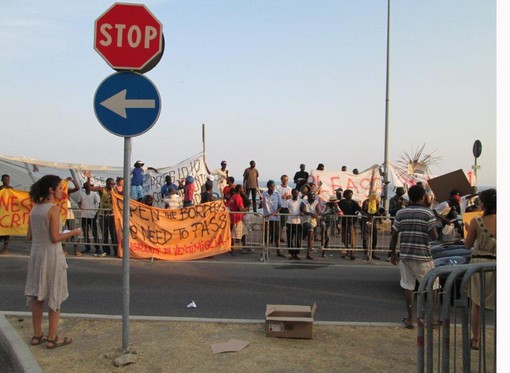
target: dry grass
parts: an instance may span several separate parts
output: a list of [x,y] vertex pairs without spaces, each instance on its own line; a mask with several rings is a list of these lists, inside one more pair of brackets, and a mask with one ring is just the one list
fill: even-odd
[[[367,372],[391,373],[416,371],[416,331],[397,327],[315,325],[313,340],[269,338],[264,335],[264,324],[248,324],[162,321],[130,321],[130,350],[136,353],[136,363],[119,368],[113,365],[114,359],[121,355],[122,335],[122,325],[120,320],[99,320],[62,318],[59,329],[60,336],[73,336],[74,344],[53,350],[47,350],[44,345],[29,348],[45,372],[166,372]],[[214,343],[225,342],[231,339],[247,340],[250,345],[240,352],[213,354],[210,345]],[[31,318],[8,317],[10,321],[28,344],[32,333]]]
[[[397,372],[415,371],[416,366],[415,333],[400,327],[367,327],[314,325],[314,340],[269,338],[265,336],[263,324],[247,324],[149,321],[130,321],[130,349],[136,352],[137,362],[119,369],[113,366],[113,359],[121,354],[122,336],[122,321],[63,318],[59,330],[60,336],[73,336],[74,344],[54,350],[47,350],[44,345],[29,348],[45,372],[119,372],[205,372]],[[251,344],[242,351],[233,353],[213,354],[210,347],[211,343],[226,342],[230,339],[239,339],[247,341]],[[32,334],[31,319],[8,318],[28,344]]]

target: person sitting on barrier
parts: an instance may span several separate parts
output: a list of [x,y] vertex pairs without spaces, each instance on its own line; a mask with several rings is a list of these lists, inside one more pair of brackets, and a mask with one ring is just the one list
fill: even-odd
[[[267,189],[262,195],[262,202],[263,216],[265,220],[264,224],[265,230],[265,244],[267,248],[273,243],[279,249],[280,220],[279,212],[282,204],[282,200],[280,194],[275,189],[275,184],[273,180],[269,180],[266,185]],[[286,257],[281,252],[277,248],[277,256],[282,257]]]
[[245,236],[247,233],[247,229],[244,223],[243,219],[245,215],[244,211],[248,211],[248,209],[245,205],[241,193],[243,189],[242,185],[238,184],[234,189],[229,201],[231,228],[232,246],[231,251],[231,255],[235,255],[234,251],[234,247],[236,244],[236,240],[241,240],[244,246],[244,242]]
[[[437,240],[436,219],[434,213],[427,207],[423,206],[426,192],[422,187],[416,186],[412,186],[408,192],[411,203],[405,208],[398,211],[393,222],[391,239],[390,243],[391,257],[391,263],[396,266],[399,262],[396,252],[397,241],[400,237],[400,273],[401,277],[400,284],[404,291],[406,304],[407,316],[402,320],[406,329],[414,329],[412,302],[416,281],[421,282],[425,276],[427,272],[435,267],[431,254],[431,249],[430,240]],[[437,290],[439,287],[439,279],[436,278],[433,285],[433,295],[434,305],[437,301]],[[432,321],[434,326],[439,326],[439,321]]]
[[[473,250],[473,255],[470,263],[492,262],[496,261],[496,233],[497,229],[496,208],[496,189],[489,189],[479,193],[480,207],[483,212],[482,217],[477,217],[471,220],[464,243],[465,247]],[[469,295],[472,301],[471,312],[471,348],[477,351],[480,347],[480,328],[481,282],[480,274],[476,273],[471,278]],[[494,309],[495,305],[495,287],[496,276],[495,272],[484,272],[485,294],[485,309]]]
[[160,192],[161,198],[164,202],[164,207],[167,208],[169,207],[169,203],[170,193],[172,191],[177,191],[178,189],[177,184],[176,186],[173,182],[172,184],[171,176],[166,174],[165,179],[165,183],[161,188]]
[[339,206],[342,211],[343,215],[341,223],[342,231],[342,241],[348,250],[342,257],[347,257],[351,259],[351,260],[355,260],[352,249],[356,246],[356,242],[355,223],[357,220],[357,215],[361,213],[361,208],[358,203],[352,199],[353,195],[353,191],[349,189],[346,189],[343,194],[343,199],[339,202]]
[[307,199],[302,201],[301,205],[301,209],[303,230],[303,237],[307,237],[307,253],[306,258],[313,261],[313,257],[311,255],[313,248],[314,231],[318,226],[318,221],[321,214],[319,206],[319,201],[315,199],[315,193],[311,191],[308,191]]
[[302,201],[298,198],[299,196],[299,190],[296,188],[291,190],[291,199],[287,201],[288,211],[289,209],[288,216],[286,222],[286,226],[287,244],[289,249],[290,259],[300,260],[298,255],[301,247],[302,236],[301,211],[301,205]]
[[[322,214],[322,221],[321,228],[322,226],[323,247],[328,249],[329,245],[329,234],[334,235],[337,221],[338,218],[342,213],[338,205],[338,200],[336,195],[331,195],[328,200],[326,204],[324,212]],[[322,257],[326,257],[326,251],[322,249]]]

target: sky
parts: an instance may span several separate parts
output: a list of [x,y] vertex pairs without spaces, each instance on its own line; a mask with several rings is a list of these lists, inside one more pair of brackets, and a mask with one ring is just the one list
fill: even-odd
[[[160,167],[170,166],[202,151],[202,123],[205,127],[206,160],[211,170],[226,159],[231,175],[239,179],[251,160],[255,160],[262,180],[277,179],[283,174],[293,175],[304,162],[310,171],[322,162],[328,171],[338,170],[344,165],[361,170],[384,162],[385,118],[387,0],[252,1],[174,1],[156,0],[143,2],[163,24],[165,51],[160,63],[146,75],[157,87],[161,96],[161,114],[153,128],[132,140],[132,160],[143,160],[147,166]],[[472,151],[474,140],[482,141],[482,154],[478,160],[478,186],[496,186],[496,16],[496,1],[478,0],[393,0],[391,4],[388,151],[390,162],[397,162],[406,153],[413,153],[424,146],[424,153],[441,158],[430,170],[434,176],[461,169],[468,172],[474,163]],[[0,122],[10,135],[2,143],[0,154],[50,161],[115,166],[123,165],[124,139],[106,131],[97,120],[93,107],[94,94],[100,83],[114,72],[93,48],[94,22],[114,2],[98,1],[20,0],[3,4],[0,16],[0,70]]]

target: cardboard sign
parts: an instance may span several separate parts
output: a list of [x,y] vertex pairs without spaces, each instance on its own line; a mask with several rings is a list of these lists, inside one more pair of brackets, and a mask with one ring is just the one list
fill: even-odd
[[446,200],[450,198],[450,192],[455,189],[459,191],[461,196],[463,196],[474,193],[474,188],[470,184],[465,174],[462,169],[457,170],[428,180],[428,183],[434,194],[437,201],[441,202]]

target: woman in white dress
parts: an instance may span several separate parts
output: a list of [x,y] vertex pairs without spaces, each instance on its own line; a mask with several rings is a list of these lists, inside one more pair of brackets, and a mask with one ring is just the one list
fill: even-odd
[[[57,334],[61,303],[68,298],[67,279],[67,265],[62,246],[62,241],[81,234],[81,227],[70,231],[62,232],[61,208],[55,203],[62,198],[63,194],[62,180],[56,175],[46,175],[33,184],[30,190],[30,198],[35,203],[30,213],[30,219],[28,231],[28,239],[32,241],[25,290],[25,295],[27,299],[27,305],[31,307],[33,322],[34,335],[31,340],[31,345],[37,345],[47,341],[47,348],[52,349],[72,343],[72,339],[68,337],[60,339]],[[47,338],[43,338],[42,323],[45,301],[49,308],[49,328]]]

